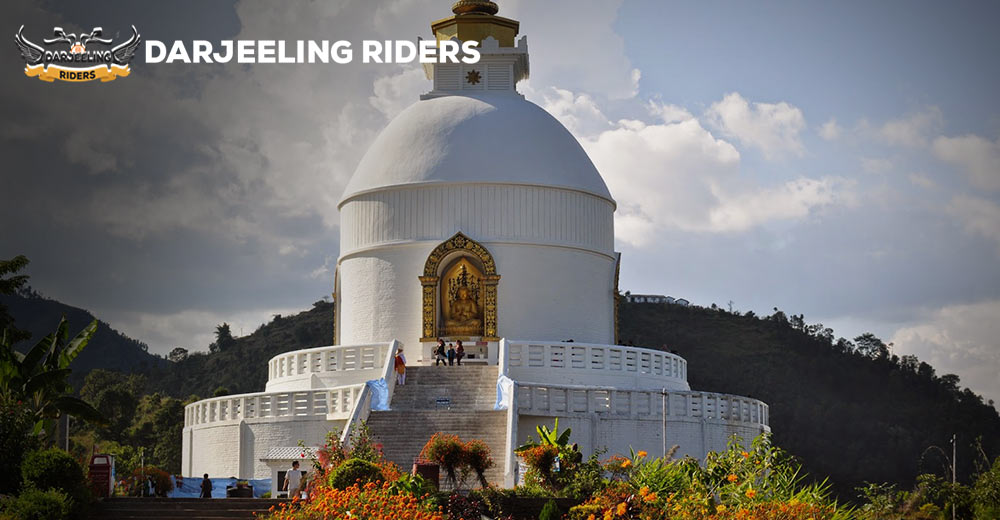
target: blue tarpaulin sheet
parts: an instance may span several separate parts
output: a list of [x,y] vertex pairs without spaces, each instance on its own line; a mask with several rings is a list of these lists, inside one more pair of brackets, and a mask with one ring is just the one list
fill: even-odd
[[[202,478],[192,477],[186,478],[179,484],[175,479],[175,486],[174,490],[167,494],[169,498],[199,498]],[[210,478],[213,485],[212,498],[226,498],[226,488],[230,486],[235,486],[239,479],[229,478]],[[249,484],[253,487],[254,496],[258,497],[271,491],[271,479],[248,480]]]
[[366,384],[369,388],[371,392],[371,410],[376,411],[385,411],[389,410],[388,399],[388,389],[387,384],[384,378],[379,378],[381,379],[367,381]]

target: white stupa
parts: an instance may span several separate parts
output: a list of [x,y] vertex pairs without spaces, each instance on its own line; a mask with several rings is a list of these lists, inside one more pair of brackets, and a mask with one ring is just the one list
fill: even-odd
[[[270,360],[266,392],[204,400],[188,406],[184,434],[183,474],[267,478],[304,453],[295,444],[319,445],[329,429],[348,431],[364,419],[385,444],[386,454],[406,468],[424,441],[439,429],[487,439],[499,464],[491,480],[510,485],[517,479],[517,462],[511,451],[540,425],[558,417],[586,452],[603,446],[621,453],[633,447],[655,453],[676,444],[682,453],[702,457],[707,450],[721,449],[733,433],[749,439],[768,429],[767,405],[750,398],[690,391],[685,360],[660,350],[615,345],[617,277],[620,256],[614,250],[614,201],[604,181],[578,142],[556,119],[518,93],[515,85],[529,74],[526,37],[517,38],[518,22],[497,16],[497,5],[483,0],[461,0],[452,7],[454,15],[431,24],[437,39],[479,40],[481,60],[474,64],[434,64],[425,69],[434,87],[388,125],[363,157],[339,204],[341,232],[335,289],[334,346],[284,353]],[[464,367],[433,367],[436,339],[465,342]],[[410,376],[406,386],[396,386],[391,364],[398,349],[404,349]]]

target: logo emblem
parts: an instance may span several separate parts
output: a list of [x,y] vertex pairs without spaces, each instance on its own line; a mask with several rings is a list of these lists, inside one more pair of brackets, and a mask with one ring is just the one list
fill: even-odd
[[130,75],[130,65],[140,42],[140,36],[133,24],[133,34],[129,39],[117,45],[110,39],[102,38],[102,27],[94,27],[90,33],[67,33],[60,27],[53,27],[54,37],[43,41],[44,46],[33,43],[23,37],[23,24],[15,35],[15,41],[26,64],[24,71],[28,77],[37,77],[41,80],[49,82],[56,80],[75,82],[98,80],[105,82]]

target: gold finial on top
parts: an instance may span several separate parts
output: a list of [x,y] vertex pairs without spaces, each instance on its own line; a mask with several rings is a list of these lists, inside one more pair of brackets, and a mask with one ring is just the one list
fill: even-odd
[[459,0],[452,5],[452,12],[457,15],[472,13],[476,13],[494,15],[499,11],[498,5],[494,2],[487,0]]

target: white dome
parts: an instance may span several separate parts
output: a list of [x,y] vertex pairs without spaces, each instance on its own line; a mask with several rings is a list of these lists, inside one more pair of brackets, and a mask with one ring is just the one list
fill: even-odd
[[360,162],[341,199],[341,204],[356,195],[389,187],[438,183],[480,183],[515,184],[558,187],[586,192],[614,202],[606,185],[586,153],[567,129],[543,109],[517,96],[493,95],[453,95],[419,101],[402,112],[380,134]]

